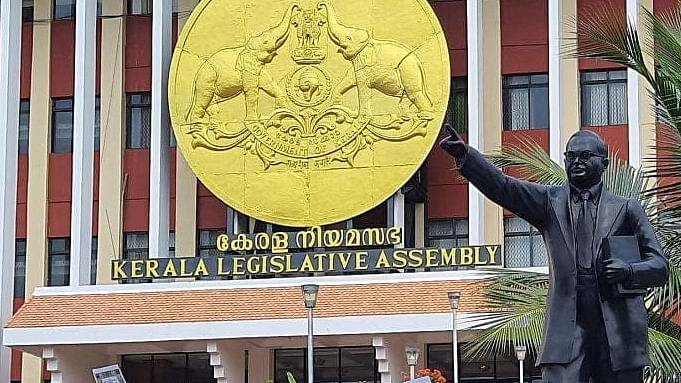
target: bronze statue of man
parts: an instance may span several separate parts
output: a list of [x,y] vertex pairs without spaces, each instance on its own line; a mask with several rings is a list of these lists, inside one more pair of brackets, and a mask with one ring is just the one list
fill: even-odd
[[[548,252],[550,283],[543,339],[537,362],[542,368],[543,381],[550,383],[619,383],[642,382],[644,366],[649,364],[647,335],[648,323],[642,295],[622,295],[614,293],[616,284],[639,289],[663,285],[668,279],[668,265],[646,214],[638,201],[613,195],[602,183],[602,176],[609,163],[606,144],[598,135],[589,131],[579,131],[569,139],[565,154],[565,166],[568,176],[568,185],[550,186],[518,180],[503,173],[473,148],[469,147],[451,127],[447,126],[451,136],[441,141],[440,146],[455,158],[459,172],[487,197],[530,223],[541,232]],[[617,257],[605,257],[602,250],[603,239],[626,235],[639,244],[640,260],[629,263]]]

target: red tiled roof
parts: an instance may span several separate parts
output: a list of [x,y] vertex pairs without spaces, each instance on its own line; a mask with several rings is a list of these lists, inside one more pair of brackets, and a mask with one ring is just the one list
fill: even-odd
[[[8,323],[7,328],[23,328],[73,326],[225,321],[305,318],[300,287],[269,287],[265,288],[243,288],[142,292],[133,293],[38,295],[29,299]],[[460,312],[485,311],[482,289],[487,282],[479,280],[460,280],[455,281],[441,281],[339,285],[325,285],[321,287],[315,312],[316,317],[336,317],[366,315],[383,315],[429,313],[450,312],[447,291],[460,291],[462,295]]]

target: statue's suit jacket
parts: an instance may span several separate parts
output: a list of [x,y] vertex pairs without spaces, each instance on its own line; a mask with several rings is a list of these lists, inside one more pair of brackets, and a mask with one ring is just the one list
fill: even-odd
[[[548,186],[519,180],[506,175],[488,161],[475,149],[469,148],[468,154],[458,160],[460,172],[488,198],[529,222],[541,232],[549,257],[550,283],[542,345],[537,361],[538,365],[553,363],[570,363],[576,323],[577,299],[576,281],[577,277],[576,252],[570,206],[570,186]],[[637,237],[642,261],[632,264],[633,274],[629,283],[631,287],[650,287],[665,284],[668,276],[668,266],[658,241],[639,201],[616,196],[603,187],[598,206],[593,248],[594,254],[599,254],[602,241],[606,236],[622,236],[633,235]],[[642,367],[649,364],[647,337],[647,316],[642,296],[615,298],[608,293],[609,289],[601,287],[599,291],[603,319],[608,340],[613,371]]]

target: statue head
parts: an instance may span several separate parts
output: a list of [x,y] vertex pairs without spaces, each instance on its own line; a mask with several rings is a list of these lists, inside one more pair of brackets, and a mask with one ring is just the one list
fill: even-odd
[[577,132],[571,136],[566,145],[565,159],[565,167],[568,177],[569,183],[580,189],[588,188],[601,182],[603,173],[608,166],[609,162],[606,144],[599,135],[591,131],[582,130]]

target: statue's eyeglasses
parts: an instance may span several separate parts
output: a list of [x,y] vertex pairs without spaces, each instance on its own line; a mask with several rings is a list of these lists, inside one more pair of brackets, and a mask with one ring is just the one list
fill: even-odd
[[572,162],[576,159],[578,158],[582,161],[589,161],[592,157],[596,156],[594,157],[606,158],[607,156],[602,154],[596,153],[594,153],[588,150],[583,150],[585,151],[574,152],[576,151],[568,151],[564,153],[565,158],[570,162]]

